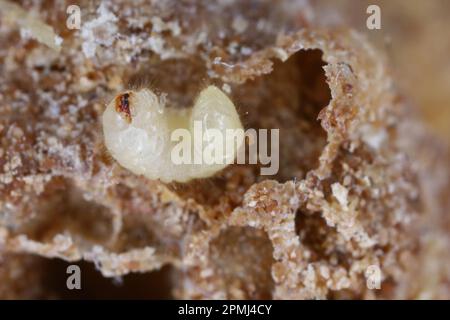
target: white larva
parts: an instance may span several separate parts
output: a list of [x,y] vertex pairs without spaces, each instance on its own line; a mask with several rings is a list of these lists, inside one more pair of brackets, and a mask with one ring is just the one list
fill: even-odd
[[[193,124],[201,122],[204,129],[217,129],[225,135],[226,129],[243,130],[239,116],[233,103],[221,90],[214,86],[209,86],[201,91],[194,104],[193,108],[180,110],[172,108],[165,108],[156,94],[148,89],[127,92],[119,95],[109,103],[103,114],[103,130],[106,147],[116,161],[121,165],[136,174],[143,175],[150,179],[159,179],[164,182],[186,182],[192,179],[210,177],[234,161],[237,152],[244,139],[238,138],[237,145],[223,153],[223,163],[203,164],[175,164],[171,157],[171,153],[177,142],[171,141],[171,134],[175,129],[182,128],[187,129],[195,138]],[[192,153],[203,152],[192,147]],[[203,142],[205,148],[209,142]],[[191,145],[196,145],[194,140]]]

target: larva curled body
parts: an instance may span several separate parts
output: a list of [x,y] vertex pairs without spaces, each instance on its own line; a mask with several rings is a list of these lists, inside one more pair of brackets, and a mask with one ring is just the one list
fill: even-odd
[[244,137],[237,138],[236,144],[232,141],[224,141],[224,144],[233,143],[233,148],[227,149],[223,154],[223,162],[209,164],[192,162],[177,164],[172,160],[172,153],[177,143],[171,136],[176,129],[183,129],[188,131],[193,138],[191,142],[192,147],[191,151],[193,156],[203,156],[202,153],[209,144],[215,142],[207,139],[201,143],[202,148],[197,150],[195,138],[203,140],[203,136],[199,137],[194,133],[194,123],[200,123],[204,131],[211,129],[221,132],[224,138],[226,130],[243,130],[239,116],[233,103],[221,90],[214,86],[210,86],[202,90],[191,109],[178,110],[162,106],[158,96],[149,89],[144,89],[137,91],[129,91],[119,95],[109,103],[103,114],[103,129],[105,144],[114,159],[121,165],[136,174],[143,175],[150,179],[159,179],[164,182],[185,182],[197,178],[205,178],[213,175],[233,162]]

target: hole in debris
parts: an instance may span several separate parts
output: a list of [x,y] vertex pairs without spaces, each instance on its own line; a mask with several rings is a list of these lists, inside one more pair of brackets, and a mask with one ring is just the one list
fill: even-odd
[[273,249],[272,244],[265,232],[261,230],[249,227],[232,227],[222,232],[219,237],[212,241],[210,248],[211,259],[215,267],[224,278],[225,285],[227,285],[228,299],[267,299],[271,298],[274,285],[271,275],[271,268],[273,261]]
[[304,178],[307,172],[317,167],[319,157],[326,144],[327,135],[317,119],[320,110],[327,106],[331,98],[330,90],[328,86],[323,68],[325,64],[320,50],[299,51],[285,62],[275,62],[273,72],[240,85],[233,87],[231,97],[238,109],[245,129],[280,129],[279,171],[275,176],[260,176],[260,169],[258,165],[231,165],[214,177],[203,180],[197,180],[189,184],[175,184],[170,187],[183,198],[193,198],[199,203],[212,206],[220,206],[219,210],[223,212],[230,211],[242,202],[242,197],[251,185],[263,179],[276,179],[280,181],[284,181],[295,178],[300,179]]
[[142,193],[140,188],[133,188],[123,184],[119,184],[108,190],[114,198],[120,199],[120,205],[122,213],[122,226],[116,242],[113,249],[114,252],[124,252],[131,249],[143,248],[149,246],[154,246],[156,243],[156,238],[152,226],[152,219],[150,219],[154,214],[155,208],[151,205],[152,201],[152,196],[146,193]]
[[110,249],[114,252],[118,253],[139,248],[151,247],[166,255],[171,255],[175,256],[179,255],[184,237],[191,232],[197,232],[205,227],[204,223],[199,217],[195,209],[187,208],[181,209],[178,204],[168,201],[164,203],[160,203],[156,198],[157,196],[147,184],[142,187],[134,186],[129,186],[121,182],[108,190],[113,198],[120,199],[119,205],[122,213],[122,226],[115,243]]
[[[94,264],[83,261],[81,262],[71,263],[56,259],[52,259],[47,261],[46,270],[45,286],[54,293],[57,298],[64,299],[172,299],[171,293],[172,287],[171,279],[173,270],[172,267],[166,266],[157,271],[145,273],[133,273],[117,278],[106,278],[95,268]],[[80,267],[81,277],[81,290],[74,289],[70,290],[67,287],[67,278],[74,273],[67,274],[67,268],[70,265],[76,265]]]
[[285,62],[275,61],[272,73],[248,82],[233,91],[235,102],[241,109],[245,127],[259,129],[280,129],[279,148],[279,172],[274,176],[262,176],[258,179],[276,179],[282,182],[294,178],[303,179],[307,172],[317,167],[319,157],[326,144],[327,134],[317,119],[320,111],[330,103],[331,95],[323,67],[325,63],[322,59],[322,52],[318,50],[299,51]]
[[312,213],[306,210],[299,209],[296,213],[295,222],[296,232],[301,243],[311,251],[310,261],[313,262],[323,260],[327,261],[334,265],[340,264],[345,267],[346,263],[344,245],[335,228],[330,227],[322,217],[320,213],[316,212]]
[[32,239],[37,241],[48,242],[57,234],[68,233],[73,237],[75,241],[81,245],[106,244],[113,232],[112,214],[107,207],[86,199],[81,190],[75,186],[67,179],[60,177],[54,177],[46,186],[44,191],[39,197],[39,204],[36,210],[36,215],[17,232],[23,233]]
[[123,226],[119,235],[117,242],[115,246],[117,252],[125,252],[129,250],[155,246],[157,240],[154,234],[153,230],[151,226],[151,221],[144,219],[143,215],[139,214],[134,214],[131,216],[127,216],[123,221]]

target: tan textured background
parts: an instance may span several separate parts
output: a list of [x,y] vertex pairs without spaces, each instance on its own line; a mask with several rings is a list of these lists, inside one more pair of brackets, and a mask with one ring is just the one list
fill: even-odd
[[[350,22],[353,27],[367,35],[370,40],[387,53],[392,69],[403,92],[419,109],[427,121],[431,130],[437,133],[450,145],[450,1],[444,0],[393,0],[369,1],[339,0],[335,1],[325,0],[319,0],[315,4],[323,10],[329,10],[332,23],[339,23],[343,21],[338,16],[342,16],[346,23]],[[382,14],[382,30],[367,30],[366,25],[366,7],[371,4],[376,4],[380,6]]]

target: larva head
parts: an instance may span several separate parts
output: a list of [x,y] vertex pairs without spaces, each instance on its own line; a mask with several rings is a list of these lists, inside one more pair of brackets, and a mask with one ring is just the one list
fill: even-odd
[[157,96],[149,90],[146,89],[138,91],[129,91],[119,95],[109,103],[103,114],[103,131],[106,146],[113,157],[124,167],[136,173],[146,175],[148,171],[160,171],[154,166],[149,166],[149,162],[156,166],[167,152],[165,148],[168,144],[169,133],[160,104]]

